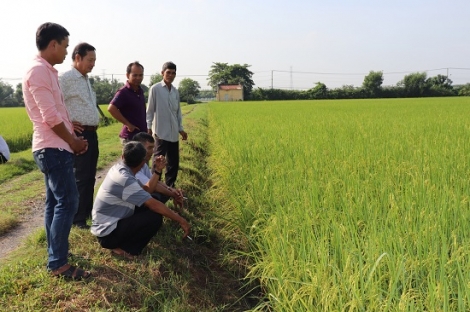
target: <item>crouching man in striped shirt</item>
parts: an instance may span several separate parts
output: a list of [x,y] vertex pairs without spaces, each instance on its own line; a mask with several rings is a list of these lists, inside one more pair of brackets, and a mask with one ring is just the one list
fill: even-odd
[[150,180],[145,184],[141,184],[134,175],[146,164],[146,148],[139,142],[132,141],[124,144],[122,155],[122,162],[115,165],[111,168],[100,187],[96,196],[92,212],[92,222],[91,231],[97,238],[103,248],[110,249],[113,255],[119,256],[131,260],[140,254],[162,225],[162,216],[167,217],[179,223],[184,232],[183,238],[189,234],[190,226],[185,219],[151,196],[149,192],[155,189],[160,177],[161,171],[165,166],[165,161],[163,157],[157,158],[156,168]]

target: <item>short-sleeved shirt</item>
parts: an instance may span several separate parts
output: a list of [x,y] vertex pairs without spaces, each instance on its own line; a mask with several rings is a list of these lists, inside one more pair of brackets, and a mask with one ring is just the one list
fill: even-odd
[[127,129],[127,127],[123,125],[119,137],[131,140],[136,133],[143,132],[147,132],[146,111],[145,101],[143,89],[140,87],[136,92],[130,85],[128,81],[124,86],[118,90],[111,102],[111,104],[118,108],[123,116],[131,123],[135,126],[141,130],[137,130],[137,129],[130,133]]
[[142,184],[146,184],[151,178],[152,174],[147,164],[144,164],[140,171],[136,173],[136,177]]
[[98,126],[99,122],[99,114],[96,103],[96,95],[91,86],[87,75],[83,75],[75,68],[73,67],[68,71],[59,76],[59,82],[64,97],[64,101],[71,120],[79,122],[83,125],[94,126]]
[[91,233],[96,236],[101,237],[109,235],[117,226],[118,221],[133,215],[136,206],[142,206],[148,199],[152,198],[150,194],[143,189],[141,184],[134,175],[129,167],[119,162],[110,169],[99,189],[95,199],[92,211],[92,220]]

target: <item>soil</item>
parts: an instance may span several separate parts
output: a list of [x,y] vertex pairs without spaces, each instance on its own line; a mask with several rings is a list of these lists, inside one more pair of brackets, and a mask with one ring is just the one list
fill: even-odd
[[[30,211],[22,217],[19,224],[11,230],[5,234],[0,236],[0,259],[5,257],[12,251],[19,247],[28,236],[39,228],[44,226],[44,212],[45,194],[43,193],[34,200],[29,200],[23,205],[31,207]],[[98,171],[96,175],[96,181],[95,185],[99,185],[101,183],[109,169],[115,163],[111,163],[104,168]]]

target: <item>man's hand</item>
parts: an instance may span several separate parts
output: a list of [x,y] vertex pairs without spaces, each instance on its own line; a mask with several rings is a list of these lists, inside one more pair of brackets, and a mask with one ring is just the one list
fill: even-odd
[[189,234],[190,230],[190,226],[188,222],[183,218],[180,219],[182,219],[179,223],[181,228],[182,228],[184,232],[183,237],[183,239],[187,237]]
[[179,131],[180,135],[182,136],[182,140],[187,140],[188,135],[187,134],[185,131]]
[[184,199],[183,192],[181,189],[175,189],[173,188],[170,190],[171,194],[172,199],[173,197],[173,202],[175,206],[176,207],[183,208],[184,203]]
[[74,121],[72,122],[74,130],[74,131],[80,134],[82,133],[84,129],[83,128],[81,123],[76,121]]
[[88,148],[88,144],[87,140],[82,137],[79,137],[73,136],[73,139],[69,144],[72,149],[76,155],[80,155],[85,153],[86,152]]
[[159,155],[154,158],[153,167],[153,169],[159,172],[163,172],[162,171],[166,166],[167,163],[165,158],[163,155]]
[[132,124],[128,124],[127,126],[126,124],[126,127],[130,133],[135,131],[136,129],[140,131],[140,128],[137,127]]

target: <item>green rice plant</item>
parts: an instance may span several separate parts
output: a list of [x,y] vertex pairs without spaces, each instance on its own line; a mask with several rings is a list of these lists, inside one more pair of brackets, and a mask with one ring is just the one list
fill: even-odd
[[[11,108],[0,108],[0,134],[5,140],[9,146],[10,152],[14,153],[27,150],[31,148],[33,131],[33,127],[31,122],[24,107],[17,107]],[[104,115],[104,119],[100,114],[101,119],[100,126],[106,126],[116,121],[111,116],[107,110],[107,105],[103,104],[99,106]]]
[[22,151],[27,149],[31,147],[31,143],[33,131],[33,127],[24,107],[16,107],[12,108],[8,107],[9,108],[0,108],[0,135],[4,138],[8,145],[10,150],[12,153]]
[[209,103],[209,123],[212,155],[210,161],[217,188],[223,188],[230,205],[236,208],[237,223],[249,242],[252,267],[247,277],[260,280],[267,300],[258,308],[279,311],[465,311],[470,309],[470,261],[469,162],[470,98],[430,98],[420,99],[222,103]]

